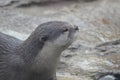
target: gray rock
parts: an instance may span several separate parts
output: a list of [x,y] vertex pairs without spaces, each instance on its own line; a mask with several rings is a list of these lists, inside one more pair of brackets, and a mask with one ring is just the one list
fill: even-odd
[[[46,3],[56,2],[63,1],[73,1],[71,0],[0,0],[0,7],[11,6],[9,5],[22,6],[26,6],[34,4],[38,4],[43,3],[41,4]],[[85,1],[89,2],[92,1],[96,1],[94,0],[73,0],[76,1]]]
[[[40,24],[47,21],[59,20],[66,21],[78,25],[80,30],[78,34],[77,41],[74,42],[67,50],[63,52],[62,58],[61,60],[62,64],[58,69],[58,75],[65,77],[67,76],[70,77],[77,77],[77,80],[79,80],[78,78],[82,79],[83,80],[90,80],[90,76],[94,75],[98,72],[106,71],[110,72],[115,71],[119,71],[120,64],[119,60],[120,54],[120,25],[120,10],[120,0],[99,0],[90,3],[80,2],[73,2],[75,1],[69,2],[57,3],[49,5],[39,6],[31,6],[18,8],[14,7],[14,9],[11,4],[7,7],[0,8],[0,31],[11,35],[23,40],[26,39],[29,34]],[[10,1],[6,2],[4,3],[9,3]],[[26,2],[27,4],[27,0],[25,0]],[[18,3],[15,4],[19,4],[19,1]]]
[[12,1],[10,0],[0,0],[0,6],[4,6],[10,3]]
[[114,78],[112,75],[108,75],[104,77],[99,79],[100,80],[115,80],[115,76]]

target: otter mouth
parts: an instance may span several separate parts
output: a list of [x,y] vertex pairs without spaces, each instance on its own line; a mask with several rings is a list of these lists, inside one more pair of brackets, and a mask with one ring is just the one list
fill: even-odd
[[75,41],[77,38],[79,30],[78,27],[76,28],[71,32],[69,32],[68,39],[68,41],[73,40],[71,41]]
[[78,32],[78,30],[72,33],[69,32],[69,34],[66,41],[66,45],[65,43],[62,47],[66,47],[70,46],[73,42],[77,40]]

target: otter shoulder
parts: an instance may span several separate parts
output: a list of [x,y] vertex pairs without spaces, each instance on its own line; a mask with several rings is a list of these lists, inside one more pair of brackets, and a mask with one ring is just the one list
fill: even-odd
[[22,43],[22,41],[18,39],[8,35],[4,34],[0,32],[0,54],[5,53],[6,51],[6,53],[10,51],[14,48],[21,43]]

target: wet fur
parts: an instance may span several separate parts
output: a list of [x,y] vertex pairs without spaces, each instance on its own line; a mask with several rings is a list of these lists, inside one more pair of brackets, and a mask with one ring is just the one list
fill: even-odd
[[[43,79],[42,78],[38,72],[38,75],[35,71],[35,73],[30,71],[30,64],[29,66],[30,62],[29,64],[30,61],[27,62],[27,65],[24,60],[25,59],[23,59],[19,56],[19,52],[17,53],[14,52],[14,50],[17,50],[16,47],[18,48],[18,46],[22,43],[24,42],[20,40],[11,36],[5,35],[7,34],[0,33],[0,80],[42,80],[44,79],[44,77],[46,77],[45,75],[43,78]],[[53,80],[53,79],[55,80],[54,77],[49,78],[51,79],[48,78],[48,80]],[[49,72],[44,73],[46,72],[42,72],[42,74],[47,75],[45,74]]]
[[[11,36],[5,35],[7,34],[0,33],[0,80],[56,80],[55,75],[56,65],[60,55],[62,51],[68,47],[72,42],[71,42],[73,35],[75,31],[72,26],[63,22],[49,22],[47,23],[41,24],[28,38],[27,40],[23,41],[17,39]],[[64,28],[69,28],[69,34],[67,33],[63,33]],[[62,34],[63,36],[61,37],[60,35]],[[48,39],[47,43],[46,40],[46,39]],[[69,43],[65,42],[68,41]],[[54,42],[54,46],[53,44]],[[66,38],[67,37],[69,38]]]

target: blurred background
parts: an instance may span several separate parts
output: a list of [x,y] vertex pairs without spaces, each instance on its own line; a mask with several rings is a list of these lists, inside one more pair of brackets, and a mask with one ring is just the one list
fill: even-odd
[[64,51],[61,57],[62,57],[60,63],[58,67],[57,74],[59,80],[92,80],[95,78],[100,78],[99,73],[104,73],[108,72],[119,73],[120,67],[120,0],[0,0],[0,32],[11,35],[19,39],[24,40],[28,37],[33,30],[40,24],[44,22],[57,20],[58,21],[65,21],[78,25],[80,30],[79,31],[77,39],[68,49]]

